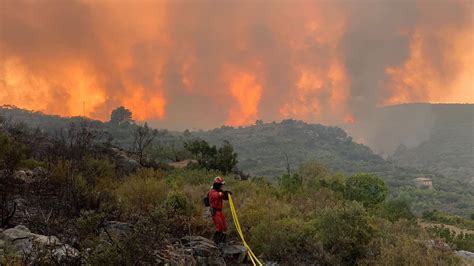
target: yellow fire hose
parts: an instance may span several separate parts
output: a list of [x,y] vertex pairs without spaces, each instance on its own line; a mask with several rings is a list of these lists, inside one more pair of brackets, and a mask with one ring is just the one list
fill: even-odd
[[243,233],[241,229],[240,225],[235,208],[232,197],[229,193],[228,198],[230,207],[232,215],[233,220],[236,228],[244,245],[247,250],[248,255],[251,260],[253,265],[256,266],[257,264],[261,266],[263,265],[258,259],[253,252],[250,247],[245,240],[244,237]]

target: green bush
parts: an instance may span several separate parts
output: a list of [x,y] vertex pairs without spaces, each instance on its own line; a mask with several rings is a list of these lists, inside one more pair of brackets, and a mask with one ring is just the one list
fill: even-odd
[[128,177],[123,181],[119,185],[115,192],[116,197],[118,201],[119,207],[126,216],[134,214],[139,215],[144,215],[163,203],[166,200],[169,188],[164,179],[156,177],[155,172],[149,171],[141,172],[135,175]]
[[296,218],[285,218],[278,220],[271,221],[267,223],[261,223],[253,227],[250,231],[250,238],[254,251],[258,254],[263,254],[267,257],[285,264],[300,265],[311,264],[317,261],[323,264],[328,262],[329,258],[323,248],[321,243],[316,237],[314,228],[311,223],[295,217]]
[[371,224],[371,219],[361,204],[353,202],[345,204],[342,208],[326,209],[321,212],[317,217],[315,224],[325,249],[338,258],[339,258],[341,263],[348,264],[353,264],[359,259],[363,258],[369,254],[369,250],[368,246],[370,242],[376,235],[377,231]]
[[175,191],[171,191],[167,196],[165,203],[166,208],[171,214],[176,215],[180,215],[189,216],[191,215],[193,210],[193,206],[189,199],[188,200],[187,196],[180,192]]
[[295,192],[302,187],[303,181],[300,175],[298,174],[289,175],[291,174],[284,174],[280,179],[280,186],[284,191],[289,192]]
[[410,220],[414,220],[415,218],[414,214],[411,212],[409,204],[405,201],[400,199],[393,199],[383,203],[380,207],[379,212],[380,216],[385,218],[392,222],[399,221],[397,220],[403,219]]
[[91,156],[85,156],[81,161],[80,169],[82,173],[89,183],[95,183],[98,179],[115,178],[115,165],[107,159],[98,159]]
[[456,233],[455,231],[443,226],[433,226],[427,228],[427,231],[433,235],[433,236],[441,238],[445,241],[453,246],[459,250],[466,250],[474,253],[474,234],[461,232]]
[[373,175],[362,173],[349,177],[346,182],[345,197],[350,200],[355,200],[360,202],[366,207],[372,207],[384,201],[388,193],[388,190],[383,181],[379,178]]
[[456,226],[467,229],[474,230],[474,221],[465,219],[459,216],[451,215],[448,214],[440,211],[434,210],[432,211],[428,211],[423,213],[423,218],[428,220]]

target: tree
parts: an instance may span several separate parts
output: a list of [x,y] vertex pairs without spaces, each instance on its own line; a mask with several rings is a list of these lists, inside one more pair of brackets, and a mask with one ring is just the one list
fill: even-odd
[[112,111],[111,116],[110,123],[118,125],[124,123],[128,123],[133,122],[132,117],[132,112],[128,109],[122,106],[119,107]]
[[216,168],[221,171],[224,175],[228,174],[236,165],[238,163],[237,158],[237,154],[234,152],[233,147],[228,141],[224,141],[223,146],[218,149],[216,161]]
[[158,134],[158,130],[149,128],[148,124],[146,122],[143,126],[139,126],[135,129],[134,134],[133,148],[132,148],[134,153],[136,153],[139,158],[139,162],[142,166],[143,165],[145,153],[146,149],[150,146]]
[[228,141],[224,141],[223,145],[218,150],[215,145],[211,146],[204,140],[194,140],[185,143],[184,147],[197,159],[200,166],[209,170],[212,169],[221,171],[224,175],[229,173],[233,169],[237,163],[237,154],[234,152],[233,147]]
[[195,140],[184,143],[185,149],[189,151],[197,160],[200,166],[207,169],[215,169],[216,165],[217,150],[216,146],[210,146],[206,141],[202,140]]
[[384,201],[388,193],[388,190],[384,183],[381,179],[376,176],[369,174],[364,173],[360,173],[353,176],[347,179],[346,183],[345,198],[351,200],[355,200],[360,202],[366,207],[372,207]]

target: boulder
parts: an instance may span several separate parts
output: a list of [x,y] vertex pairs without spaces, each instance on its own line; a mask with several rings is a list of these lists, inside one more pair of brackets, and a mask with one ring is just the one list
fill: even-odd
[[116,166],[118,171],[123,175],[129,175],[137,170],[141,167],[140,163],[136,160],[129,156],[125,150],[114,147],[104,146],[99,146],[95,147],[98,153],[107,154],[109,158],[113,161]]
[[41,167],[36,167],[35,169],[31,170],[17,170],[13,175],[14,179],[20,180],[28,184],[35,182],[42,179],[46,178],[49,173],[45,168]]
[[472,252],[461,250],[459,251],[455,251],[455,254],[460,257],[467,261],[474,260],[474,253]]
[[14,178],[22,181],[26,183],[32,183],[34,180],[33,176],[33,172],[30,170],[17,170],[19,171],[15,171],[15,172],[13,175]]
[[212,240],[199,236],[189,236],[182,238],[179,242],[175,243],[167,253],[169,255],[167,259],[170,263],[177,262],[181,262],[187,265],[212,265],[217,266],[226,265],[226,264],[219,248],[215,244]]
[[240,264],[244,263],[247,259],[247,250],[244,245],[234,244],[229,244],[225,246],[224,246],[222,250],[223,256],[225,260],[233,263]]
[[33,179],[35,180],[42,179],[46,178],[49,174],[49,171],[46,169],[42,167],[37,167],[32,170]]
[[48,236],[31,233],[29,229],[23,225],[19,225],[14,228],[7,229],[0,233],[0,239],[4,244],[10,246],[15,256],[22,257],[26,257],[34,262],[40,254],[52,254],[54,260],[58,262],[79,258],[79,252],[74,248],[66,244],[61,243],[57,237],[53,236]]
[[117,235],[124,236],[128,234],[131,230],[132,228],[132,224],[124,222],[116,221],[110,221],[105,224],[105,228],[103,229],[107,230],[108,233],[112,233]]

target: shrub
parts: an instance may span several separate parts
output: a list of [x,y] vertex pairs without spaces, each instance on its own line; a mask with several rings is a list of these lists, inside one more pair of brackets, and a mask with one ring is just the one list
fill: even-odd
[[313,187],[318,185],[319,181],[320,181],[326,178],[330,175],[330,172],[325,165],[321,164],[320,162],[314,161],[309,161],[300,165],[298,172],[302,177],[305,184],[305,185]]
[[415,218],[414,214],[411,212],[409,204],[405,201],[400,199],[393,199],[382,204],[382,205],[379,211],[379,214],[383,217],[387,219],[392,222],[402,219],[410,220],[414,220]]
[[193,206],[189,199],[188,200],[187,196],[180,192],[175,191],[171,191],[167,196],[167,198],[165,202],[166,210],[174,215],[180,215],[189,216],[191,215],[193,210]]
[[166,199],[168,190],[168,186],[164,179],[158,179],[153,172],[147,171],[149,172],[142,172],[127,178],[119,185],[115,192],[119,205],[119,207],[126,216],[134,214],[138,215],[147,213],[164,202]]
[[440,245],[433,245],[433,238],[425,235],[423,231],[416,225],[408,221],[401,220],[394,223],[388,223],[382,226],[383,234],[372,242],[372,250],[374,255],[358,262],[362,265],[460,265],[460,259],[456,257],[450,249]]
[[139,216],[130,233],[122,236],[117,236],[117,238],[109,239],[108,243],[103,241],[97,241],[91,253],[87,259],[87,264],[96,265],[132,265],[136,264],[155,265],[160,261],[158,255],[169,242],[165,240],[168,239],[170,230],[167,226],[171,223],[167,219],[166,211],[162,208],[158,207],[150,211],[149,215]]
[[115,177],[115,165],[107,159],[98,159],[91,156],[85,156],[81,161],[80,169],[87,181],[94,184],[96,183],[98,178],[99,179],[111,178]]
[[433,236],[441,238],[448,243],[452,245],[457,249],[471,251],[469,252],[474,252],[474,234],[461,232],[457,233],[455,231],[443,226],[434,226],[426,229]]
[[368,252],[368,244],[376,234],[376,229],[371,225],[371,221],[365,209],[359,203],[348,203],[341,208],[329,209],[323,210],[321,214],[317,217],[316,225],[325,249],[333,255],[340,259],[342,263],[353,264],[359,259],[365,257]]
[[291,174],[284,174],[280,179],[280,186],[284,191],[289,192],[295,192],[299,189],[300,189],[303,183],[302,181],[303,181],[300,175],[298,174],[289,175]]
[[379,178],[375,176],[368,174],[361,173],[363,174],[357,174],[347,179],[345,193],[345,198],[351,200],[355,200],[360,202],[366,207],[372,207],[384,201],[386,196],[387,196],[388,190],[383,181]]
[[262,253],[267,257],[285,264],[301,265],[314,263],[316,260],[320,263],[324,263],[329,261],[327,254],[324,251],[321,243],[316,238],[312,224],[297,218],[283,218],[283,219],[271,221],[268,223],[261,223],[257,225],[250,230],[250,238],[254,251],[258,254]]

